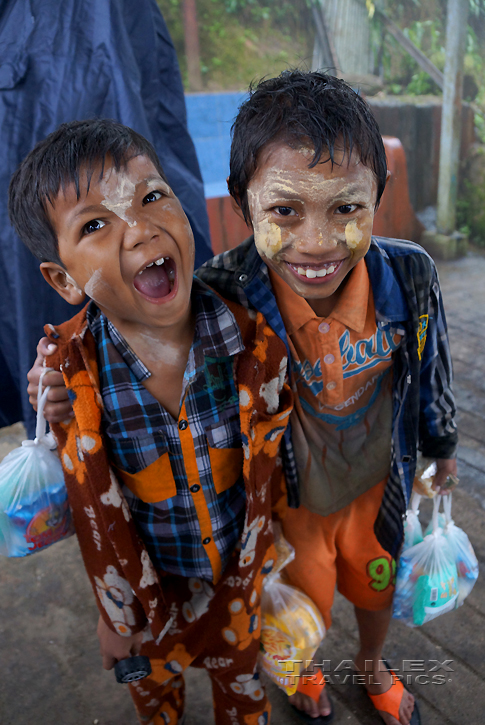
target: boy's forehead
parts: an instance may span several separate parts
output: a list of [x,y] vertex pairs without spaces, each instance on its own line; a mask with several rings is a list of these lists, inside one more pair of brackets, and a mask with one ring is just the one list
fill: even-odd
[[[256,171],[262,168],[286,169],[292,167],[307,169],[310,172],[320,166],[326,164],[332,167],[332,158],[327,147],[323,146],[319,159],[316,165],[309,168],[313,161],[315,153],[315,147],[311,139],[304,139],[292,141],[276,140],[266,145],[258,154]],[[337,141],[332,152],[334,166],[352,168],[362,166],[359,152],[357,148],[350,149],[342,142]]]
[[315,192],[320,189],[330,193],[338,190],[347,183],[360,187],[371,195],[377,192],[377,182],[374,171],[361,162],[358,150],[353,149],[351,154],[343,145],[335,146],[332,163],[328,150],[324,148],[317,164],[311,167],[315,151],[313,144],[309,141],[291,145],[284,141],[270,143],[260,153],[254,175],[248,185],[248,191],[286,192],[290,193],[310,189]]
[[61,186],[57,196],[72,197],[74,192],[76,198],[80,199],[91,194],[103,195],[116,193],[123,196],[133,195],[138,185],[144,181],[147,185],[156,180],[158,189],[161,183],[168,188],[167,184],[162,180],[159,172],[150,159],[142,155],[136,155],[129,157],[117,167],[109,155],[102,159],[95,160],[91,163],[85,163],[80,166],[76,179],[74,178]]

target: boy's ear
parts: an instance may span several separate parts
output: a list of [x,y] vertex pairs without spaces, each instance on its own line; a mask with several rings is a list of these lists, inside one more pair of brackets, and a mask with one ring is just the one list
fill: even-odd
[[74,305],[78,305],[84,300],[85,294],[76,284],[70,276],[59,264],[52,262],[43,262],[39,267],[44,278],[53,289],[70,304]]

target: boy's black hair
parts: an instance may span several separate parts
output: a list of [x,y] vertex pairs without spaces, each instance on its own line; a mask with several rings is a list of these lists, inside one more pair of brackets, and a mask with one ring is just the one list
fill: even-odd
[[374,171],[377,181],[377,208],[386,183],[387,166],[384,146],[377,123],[367,103],[345,81],[321,72],[308,72],[296,70],[282,72],[278,77],[260,81],[256,87],[250,87],[250,98],[242,104],[232,128],[232,139],[228,185],[230,193],[240,206],[246,221],[250,221],[247,193],[248,186],[257,169],[259,155],[263,148],[273,141],[282,141],[290,144],[311,143],[314,149],[314,156],[308,168],[314,167],[325,153],[334,165],[334,147],[343,145],[348,161],[354,149],[358,153],[361,162]]
[[89,189],[94,167],[101,163],[101,178],[103,174],[105,159],[108,154],[117,171],[135,156],[144,155],[150,160],[166,182],[164,173],[152,144],[134,130],[113,120],[105,119],[93,119],[65,123],[36,145],[22,162],[12,177],[9,188],[8,208],[10,219],[19,237],[40,261],[55,262],[64,267],[59,255],[57,235],[49,219],[47,203],[53,204],[60,191],[71,184],[75,184],[78,200],[80,197],[80,171],[86,169]]

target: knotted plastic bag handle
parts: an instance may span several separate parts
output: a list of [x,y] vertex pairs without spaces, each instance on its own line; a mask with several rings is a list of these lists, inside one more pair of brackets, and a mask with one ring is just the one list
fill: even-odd
[[27,447],[38,445],[41,443],[51,448],[52,442],[46,433],[46,428],[47,422],[44,416],[44,410],[50,388],[48,385],[43,391],[42,386],[43,378],[48,372],[52,371],[52,368],[44,367],[40,375],[37,396],[37,412],[35,438],[34,440],[26,440],[22,442],[22,446]]

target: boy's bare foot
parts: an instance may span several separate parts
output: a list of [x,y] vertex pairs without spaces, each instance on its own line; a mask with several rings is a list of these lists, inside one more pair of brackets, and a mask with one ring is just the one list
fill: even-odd
[[[393,684],[393,679],[392,675],[383,664],[379,669],[379,663],[383,660],[377,659],[374,660],[374,666],[372,671],[366,671],[365,664],[370,660],[360,653],[355,658],[354,663],[358,672],[368,677],[368,681],[365,686],[367,691],[370,695],[379,695],[387,692]],[[409,725],[414,708],[414,697],[408,690],[404,689],[399,709],[399,721],[388,712],[378,710],[379,714],[387,725]]]
[[326,686],[321,692],[318,703],[316,703],[314,699],[300,692],[297,692],[288,698],[291,705],[307,714],[311,717],[315,718],[321,716],[328,716],[331,712],[331,707]]

